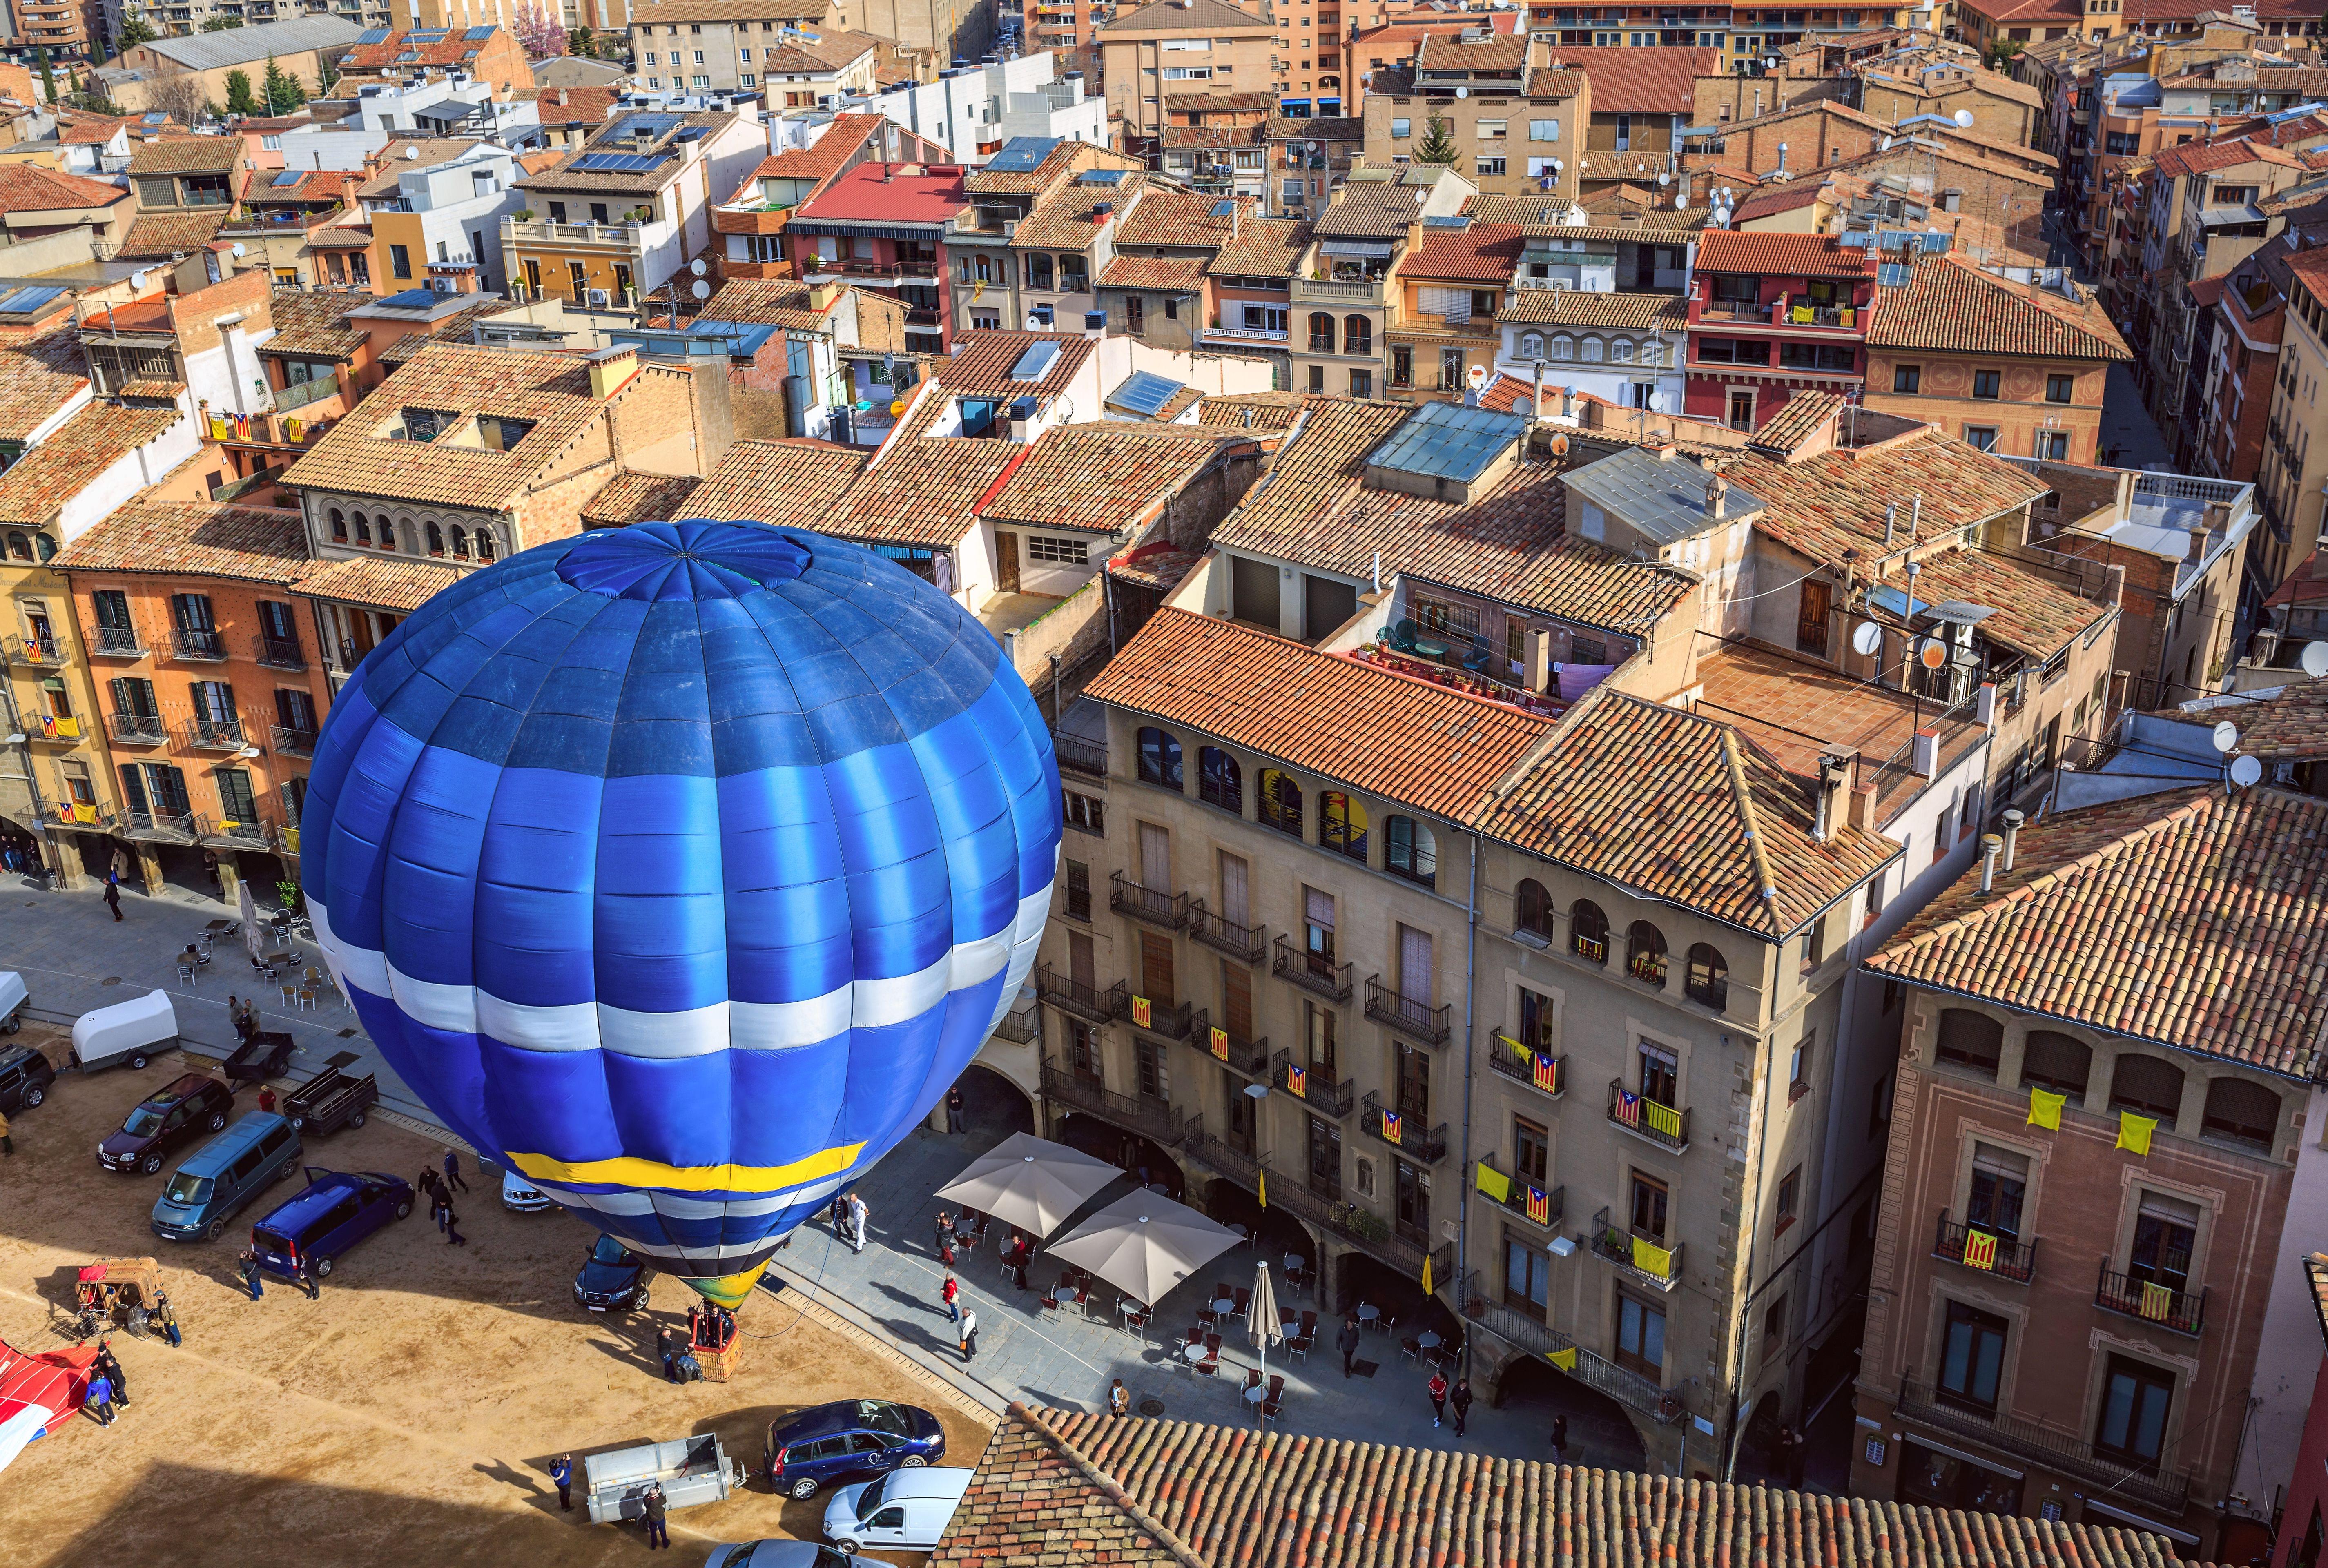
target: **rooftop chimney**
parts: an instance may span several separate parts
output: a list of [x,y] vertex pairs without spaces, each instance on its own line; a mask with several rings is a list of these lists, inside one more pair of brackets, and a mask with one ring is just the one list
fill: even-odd
[[1717,520],[1725,517],[1727,484],[1725,480],[1719,473],[1709,474],[1704,490],[1704,510],[1707,517]]
[[1994,833],[1983,835],[1981,840],[1982,859],[1980,891],[1985,895],[1992,891],[1996,860],[2004,844],[2003,838]]
[[1850,757],[1830,754],[1820,757],[1814,839],[1820,842],[1830,841],[1845,821],[1846,796],[1852,783],[1854,771]]
[[2013,870],[2017,845],[2017,837],[2024,821],[2024,813],[2016,808],[2005,810],[2002,818],[2004,826],[2002,869],[2009,874]]
[[598,350],[584,356],[587,363],[591,393],[594,399],[604,400],[629,381],[638,371],[636,350],[628,344]]

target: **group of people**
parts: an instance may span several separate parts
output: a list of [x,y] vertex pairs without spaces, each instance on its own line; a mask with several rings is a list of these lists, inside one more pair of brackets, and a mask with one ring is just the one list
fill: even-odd
[[466,1245],[465,1239],[458,1233],[451,1193],[455,1186],[465,1194],[470,1190],[460,1171],[457,1153],[448,1147],[443,1157],[442,1175],[435,1169],[423,1169],[416,1184],[417,1189],[429,1198],[431,1218],[446,1239],[447,1244]]
[[[254,1248],[246,1248],[238,1259],[237,1272],[253,1301],[263,1298],[264,1266]],[[305,1259],[295,1255],[292,1261],[294,1283],[305,1290],[310,1300],[319,1299],[320,1291],[319,1282]]]
[[97,1356],[89,1368],[90,1377],[85,1390],[83,1404],[103,1426],[112,1425],[117,1405],[126,1408],[129,1402],[125,1374],[109,1347],[109,1341],[101,1340]]
[[868,1207],[854,1188],[835,1193],[829,1217],[835,1235],[850,1244],[853,1253],[861,1253],[867,1236]]
[[736,1319],[732,1311],[718,1304],[690,1305],[688,1315],[689,1341],[691,1347],[720,1351],[732,1342],[737,1333]]
[[[682,1338],[677,1330],[666,1325],[657,1329],[657,1345],[664,1379],[667,1383],[682,1384],[701,1378],[701,1370],[690,1340]],[[695,1313],[690,1311],[690,1328],[694,1326]]]

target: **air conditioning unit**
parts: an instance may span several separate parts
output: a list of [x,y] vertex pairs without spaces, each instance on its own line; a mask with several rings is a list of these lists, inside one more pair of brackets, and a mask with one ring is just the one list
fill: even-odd
[[607,290],[601,288],[592,288],[587,290],[587,297],[590,307],[596,309],[605,309],[608,306],[609,295]]

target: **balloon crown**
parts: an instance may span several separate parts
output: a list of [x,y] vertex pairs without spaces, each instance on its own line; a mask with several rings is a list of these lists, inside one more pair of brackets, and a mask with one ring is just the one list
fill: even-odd
[[586,535],[563,555],[558,565],[559,577],[575,587],[616,598],[648,601],[744,598],[776,583],[798,578],[813,559],[808,547],[761,526],[716,521],[648,522]]

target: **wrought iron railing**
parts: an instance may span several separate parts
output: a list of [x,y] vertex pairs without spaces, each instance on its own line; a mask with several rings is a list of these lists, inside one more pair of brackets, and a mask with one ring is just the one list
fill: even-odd
[[185,661],[217,662],[225,660],[228,656],[223,636],[214,630],[175,628],[173,633],[173,645],[175,658]]
[[2108,1257],[2101,1260],[2095,1298],[2096,1305],[2107,1310],[2139,1319],[2170,1331],[2194,1337],[2200,1336],[2203,1328],[2206,1291],[2190,1291],[2136,1279],[2129,1274],[2115,1271]]
[[1351,1081],[1330,1079],[1318,1067],[1295,1062],[1290,1050],[1280,1050],[1272,1056],[1272,1082],[1312,1112],[1339,1119],[1348,1115],[1354,1104],[1355,1090]]
[[1606,1113],[1612,1122],[1676,1152],[1686,1150],[1689,1141],[1690,1111],[1672,1107],[1626,1089],[1620,1078],[1610,1081]]
[[1952,1221],[1946,1210],[1938,1214],[1932,1255],[1944,1261],[1960,1263],[2015,1282],[2026,1283],[2032,1278],[2037,1244],[2034,1239],[2023,1242],[2000,1235],[1992,1231]]
[[131,837],[164,838],[185,840],[194,837],[195,821],[192,813],[155,812],[132,809],[122,812],[126,829]]
[[1038,1007],[1031,1002],[1020,1006],[1007,1014],[994,1026],[993,1037],[1015,1044],[1035,1043],[1039,1038]]
[[1179,930],[1187,923],[1189,900],[1187,893],[1169,894],[1131,880],[1121,870],[1110,873],[1110,908],[1141,921],[1169,930]]
[[41,667],[59,666],[67,662],[68,654],[63,643],[52,636],[23,636],[10,639],[7,644],[8,656],[12,662]]
[[1432,1045],[1444,1044],[1451,1035],[1452,1003],[1432,1007],[1425,1000],[1409,996],[1375,975],[1366,981],[1366,1016],[1388,1026],[1409,1038]]
[[1197,1039],[1209,1027],[1208,1013],[1187,1001],[1173,1006],[1128,991],[1119,1016],[1144,1032],[1177,1041]]
[[1335,965],[1328,957],[1310,953],[1281,934],[1274,939],[1273,974],[1299,987],[1338,1002],[1347,1002],[1353,993],[1353,966],[1349,963]]
[[197,817],[197,836],[207,841],[230,848],[265,850],[273,847],[269,825],[264,820],[216,818]]
[[157,715],[139,715],[116,712],[108,716],[108,725],[115,738],[125,743],[136,744],[159,744],[167,738],[166,721]]
[[1683,1244],[1676,1242],[1669,1248],[1659,1244],[1654,1238],[1640,1236],[1613,1223],[1610,1207],[1597,1212],[1590,1234],[1593,1251],[1642,1284],[1668,1293],[1680,1282],[1684,1253]]
[[1247,1039],[1206,1019],[1205,1024],[1189,1031],[1188,1043],[1225,1066],[1248,1078],[1265,1079],[1272,1074],[1267,1038]]
[[1419,1163],[1434,1166],[1443,1160],[1448,1151],[1448,1123],[1430,1128],[1422,1127],[1413,1115],[1402,1113],[1383,1104],[1377,1094],[1370,1092],[1361,1103],[1361,1130]]
[[306,669],[306,660],[300,643],[296,637],[286,639],[263,634],[254,637],[254,650],[258,663],[271,668],[296,671]]
[[1263,926],[1241,925],[1208,909],[1202,899],[1191,899],[1188,906],[1188,932],[1192,938],[1247,963],[1259,962],[1267,953],[1267,938]]
[[1123,1094],[1108,1088],[1087,1076],[1045,1062],[1041,1067],[1041,1084],[1046,1095],[1070,1106],[1081,1109],[1169,1146],[1178,1145],[1183,1134],[1183,1119],[1179,1111],[1161,1097]]
[[1568,1079],[1566,1056],[1547,1056],[1535,1052],[1503,1033],[1494,1034],[1485,1053],[1488,1066],[1497,1073],[1555,1099],[1565,1094]]
[[1061,771],[1095,779],[1104,779],[1107,775],[1107,748],[1104,741],[1055,731],[1052,738],[1056,756]]
[[2100,1453],[2090,1442],[2008,1413],[1985,1412],[1940,1400],[1931,1385],[1911,1379],[1903,1381],[1894,1405],[1900,1416],[1968,1439],[2013,1456],[2040,1463],[2098,1486],[2131,1501],[2163,1509],[2169,1516],[2179,1516],[2189,1504],[2190,1476],[2163,1461],[2154,1466],[2132,1466]]
[[243,727],[238,719],[189,718],[181,728],[184,743],[197,749],[229,751],[239,750],[246,743]]
[[273,746],[277,752],[287,756],[312,756],[316,737],[316,731],[272,725],[270,731]]
[[1128,988],[1122,981],[1104,989],[1064,976],[1046,966],[1038,966],[1037,973],[1038,998],[1045,1002],[1095,1023],[1108,1023],[1120,1015],[1128,996]]
[[[1467,1278],[1462,1309],[1466,1319],[1516,1347],[1547,1357],[1561,1357],[1565,1369],[1587,1385],[1665,1425],[1683,1418],[1687,1413],[1677,1394],[1667,1392],[1646,1377],[1614,1365],[1527,1313],[1508,1306],[1483,1291],[1480,1272],[1474,1270]],[[1565,1366],[1567,1353],[1573,1351],[1573,1366]]]
[[91,650],[96,653],[111,656],[141,657],[148,651],[136,627],[111,626],[100,624],[94,628]]

